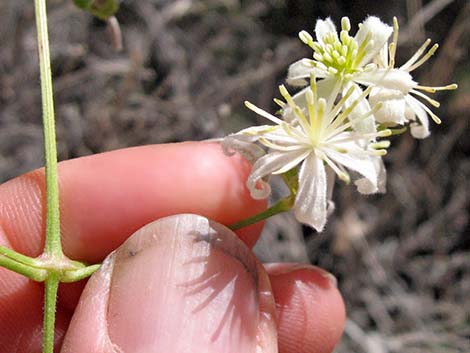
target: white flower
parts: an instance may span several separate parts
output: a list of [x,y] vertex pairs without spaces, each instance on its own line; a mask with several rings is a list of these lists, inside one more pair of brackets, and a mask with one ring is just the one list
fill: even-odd
[[[407,91],[386,87],[377,86],[373,88],[369,97],[369,102],[372,104],[382,103],[382,107],[375,115],[376,121],[389,125],[404,124],[411,121],[411,134],[416,138],[424,138],[429,136],[429,127],[428,114],[438,125],[442,121],[424,104],[413,96],[422,98],[435,107],[439,107],[439,103],[422,92],[434,93],[440,90],[450,90],[458,88],[456,84],[438,87],[421,86],[416,82],[412,81],[413,83]],[[397,46],[399,29],[397,20],[394,16],[393,22],[394,26],[393,39],[389,46],[386,43],[374,60],[378,67],[382,69],[395,70],[408,74],[423,64],[434,54],[438,47],[435,43],[425,54],[425,52],[430,43],[429,38],[405,64],[395,69],[395,55]]]
[[378,173],[381,156],[385,154],[390,141],[371,143],[367,141],[392,134],[390,130],[370,133],[361,133],[351,130],[352,125],[367,118],[376,111],[370,111],[352,120],[348,119],[350,114],[369,92],[365,91],[346,108],[346,102],[352,95],[355,88],[350,88],[337,104],[335,104],[336,96],[331,96],[327,99],[318,97],[316,81],[312,79],[311,86],[304,90],[306,106],[305,113],[295,102],[284,86],[280,86],[280,91],[288,104],[278,101],[284,108],[289,107],[297,117],[291,124],[270,114],[246,101],[247,107],[275,124],[249,128],[228,137],[224,142],[226,149],[237,149],[238,142],[233,142],[250,136],[250,143],[257,142],[269,148],[268,152],[257,160],[247,181],[247,185],[253,198],[266,198],[271,191],[265,179],[272,174],[282,174],[299,166],[298,181],[299,185],[295,200],[294,209],[296,218],[320,231],[324,228],[329,210],[328,204],[332,183],[331,171],[344,181],[349,182],[350,178],[347,168],[359,174],[362,178],[358,185],[358,190],[366,192],[379,191],[385,176]]
[[[346,102],[347,107],[360,96],[362,92],[361,86],[378,86],[406,92],[415,84],[408,73],[404,71],[378,67],[372,60],[386,44],[393,31],[392,27],[382,22],[377,17],[371,16],[359,25],[359,29],[354,37],[350,36],[349,32],[351,28],[349,18],[343,17],[341,21],[341,30],[338,37],[337,30],[331,19],[317,21],[315,29],[316,40],[306,31],[299,32],[299,36],[302,41],[314,50],[313,59],[303,59],[291,65],[289,69],[287,82],[292,85],[302,86],[307,84],[306,78],[313,74],[315,79],[319,79],[319,89],[334,96],[340,93],[345,94],[352,86],[354,90],[350,100]],[[374,116],[370,116],[369,119],[361,120],[352,127],[357,131],[363,133],[374,132],[376,128]],[[351,113],[352,118],[358,117],[371,110],[371,106],[364,96],[361,101]]]

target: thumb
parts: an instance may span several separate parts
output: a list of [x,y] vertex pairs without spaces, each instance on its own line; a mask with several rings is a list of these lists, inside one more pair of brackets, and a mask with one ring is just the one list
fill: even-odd
[[275,308],[267,275],[251,251],[228,229],[203,217],[194,215],[178,215],[165,218],[149,224],[138,231],[106,259],[101,268],[89,281],[82,295],[67,332],[61,353],[127,352],[131,353],[174,352],[184,353],[195,352],[277,352],[277,343],[275,321]]

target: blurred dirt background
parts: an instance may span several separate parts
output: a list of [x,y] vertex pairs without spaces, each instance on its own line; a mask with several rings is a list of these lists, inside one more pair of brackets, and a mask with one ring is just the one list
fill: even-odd
[[[388,192],[384,195],[363,198],[351,187],[337,184],[334,195],[337,208],[324,233],[318,234],[297,224],[290,215],[277,216],[268,223],[256,251],[264,261],[308,261],[327,269],[337,276],[347,305],[348,319],[344,337],[336,352],[390,353],[395,352],[470,352],[470,239],[469,235],[470,165],[469,111],[470,107],[470,64],[469,60],[470,6],[467,1],[437,0],[367,1],[311,0],[155,0],[123,1],[118,17],[124,36],[124,51],[117,53],[112,50],[105,24],[74,7],[71,0],[49,0],[50,24],[60,160],[129,146],[219,137],[253,123],[257,118],[242,105],[245,99],[274,112],[272,98],[277,96],[277,85],[283,82],[289,64],[311,53],[296,37],[301,29],[313,31],[315,19],[330,16],[337,22],[346,14],[354,25],[369,14],[379,16],[388,23],[396,14],[401,25],[397,63],[405,62],[427,37],[441,44],[438,54],[417,73],[422,84],[437,85],[458,82],[460,90],[437,95],[443,106],[437,111],[443,122],[439,127],[433,124],[431,137],[421,141],[414,140],[407,134],[395,138],[386,161],[388,169]],[[42,165],[42,141],[39,88],[33,7],[31,0],[1,0],[0,8],[0,182]]]

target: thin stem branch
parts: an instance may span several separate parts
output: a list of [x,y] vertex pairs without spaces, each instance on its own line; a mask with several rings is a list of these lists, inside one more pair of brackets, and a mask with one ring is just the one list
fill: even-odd
[[35,267],[39,267],[40,263],[38,261],[33,258],[26,256],[11,249],[7,248],[3,246],[0,246],[0,255],[2,255],[19,263]]
[[4,267],[23,275],[35,281],[41,282],[44,281],[47,276],[47,270],[31,267],[30,265],[26,265],[15,260],[11,258],[0,255],[0,267]]
[[272,206],[260,213],[231,225],[228,227],[232,230],[237,230],[253,224],[259,222],[277,214],[288,211],[292,208],[293,202],[293,196],[288,197],[280,200]]
[[53,353],[54,347],[54,337],[55,319],[57,299],[57,294],[59,282],[59,273],[55,272],[51,272],[45,282],[45,298],[44,321],[43,344],[43,353]]
[[46,203],[46,236],[44,252],[50,255],[54,258],[63,258],[60,236],[59,191],[57,165],[57,155],[55,125],[52,78],[50,60],[46,5],[46,0],[35,0],[36,23],[37,27],[41,85],[44,135],[45,165],[47,198]]

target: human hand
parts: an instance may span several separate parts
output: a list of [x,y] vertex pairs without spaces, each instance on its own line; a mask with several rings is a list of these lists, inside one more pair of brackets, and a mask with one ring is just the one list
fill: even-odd
[[[262,352],[274,352],[278,343],[280,353],[331,352],[341,334],[344,323],[344,306],[331,275],[316,267],[287,264],[258,265],[250,249],[258,238],[262,225],[257,224],[238,231],[237,235],[248,247],[243,246],[228,230],[219,230],[223,237],[222,246],[187,234],[204,228],[204,217],[179,216],[148,225],[116,252],[90,281],[81,298],[85,281],[60,286],[57,314],[56,349],[69,353],[114,352],[118,345],[125,352],[253,352],[258,341]],[[138,147],[62,162],[60,168],[62,242],[65,254],[73,259],[94,263],[101,261],[130,235],[149,222],[170,215],[185,213],[199,214],[223,224],[230,224],[265,209],[265,202],[252,200],[244,185],[251,166],[240,157],[225,157],[216,143],[190,143]],[[44,178],[42,169],[22,176],[0,185],[0,243],[29,256],[41,254],[44,238]],[[0,267],[0,352],[41,353],[43,285]],[[270,284],[276,305],[271,301]]]

